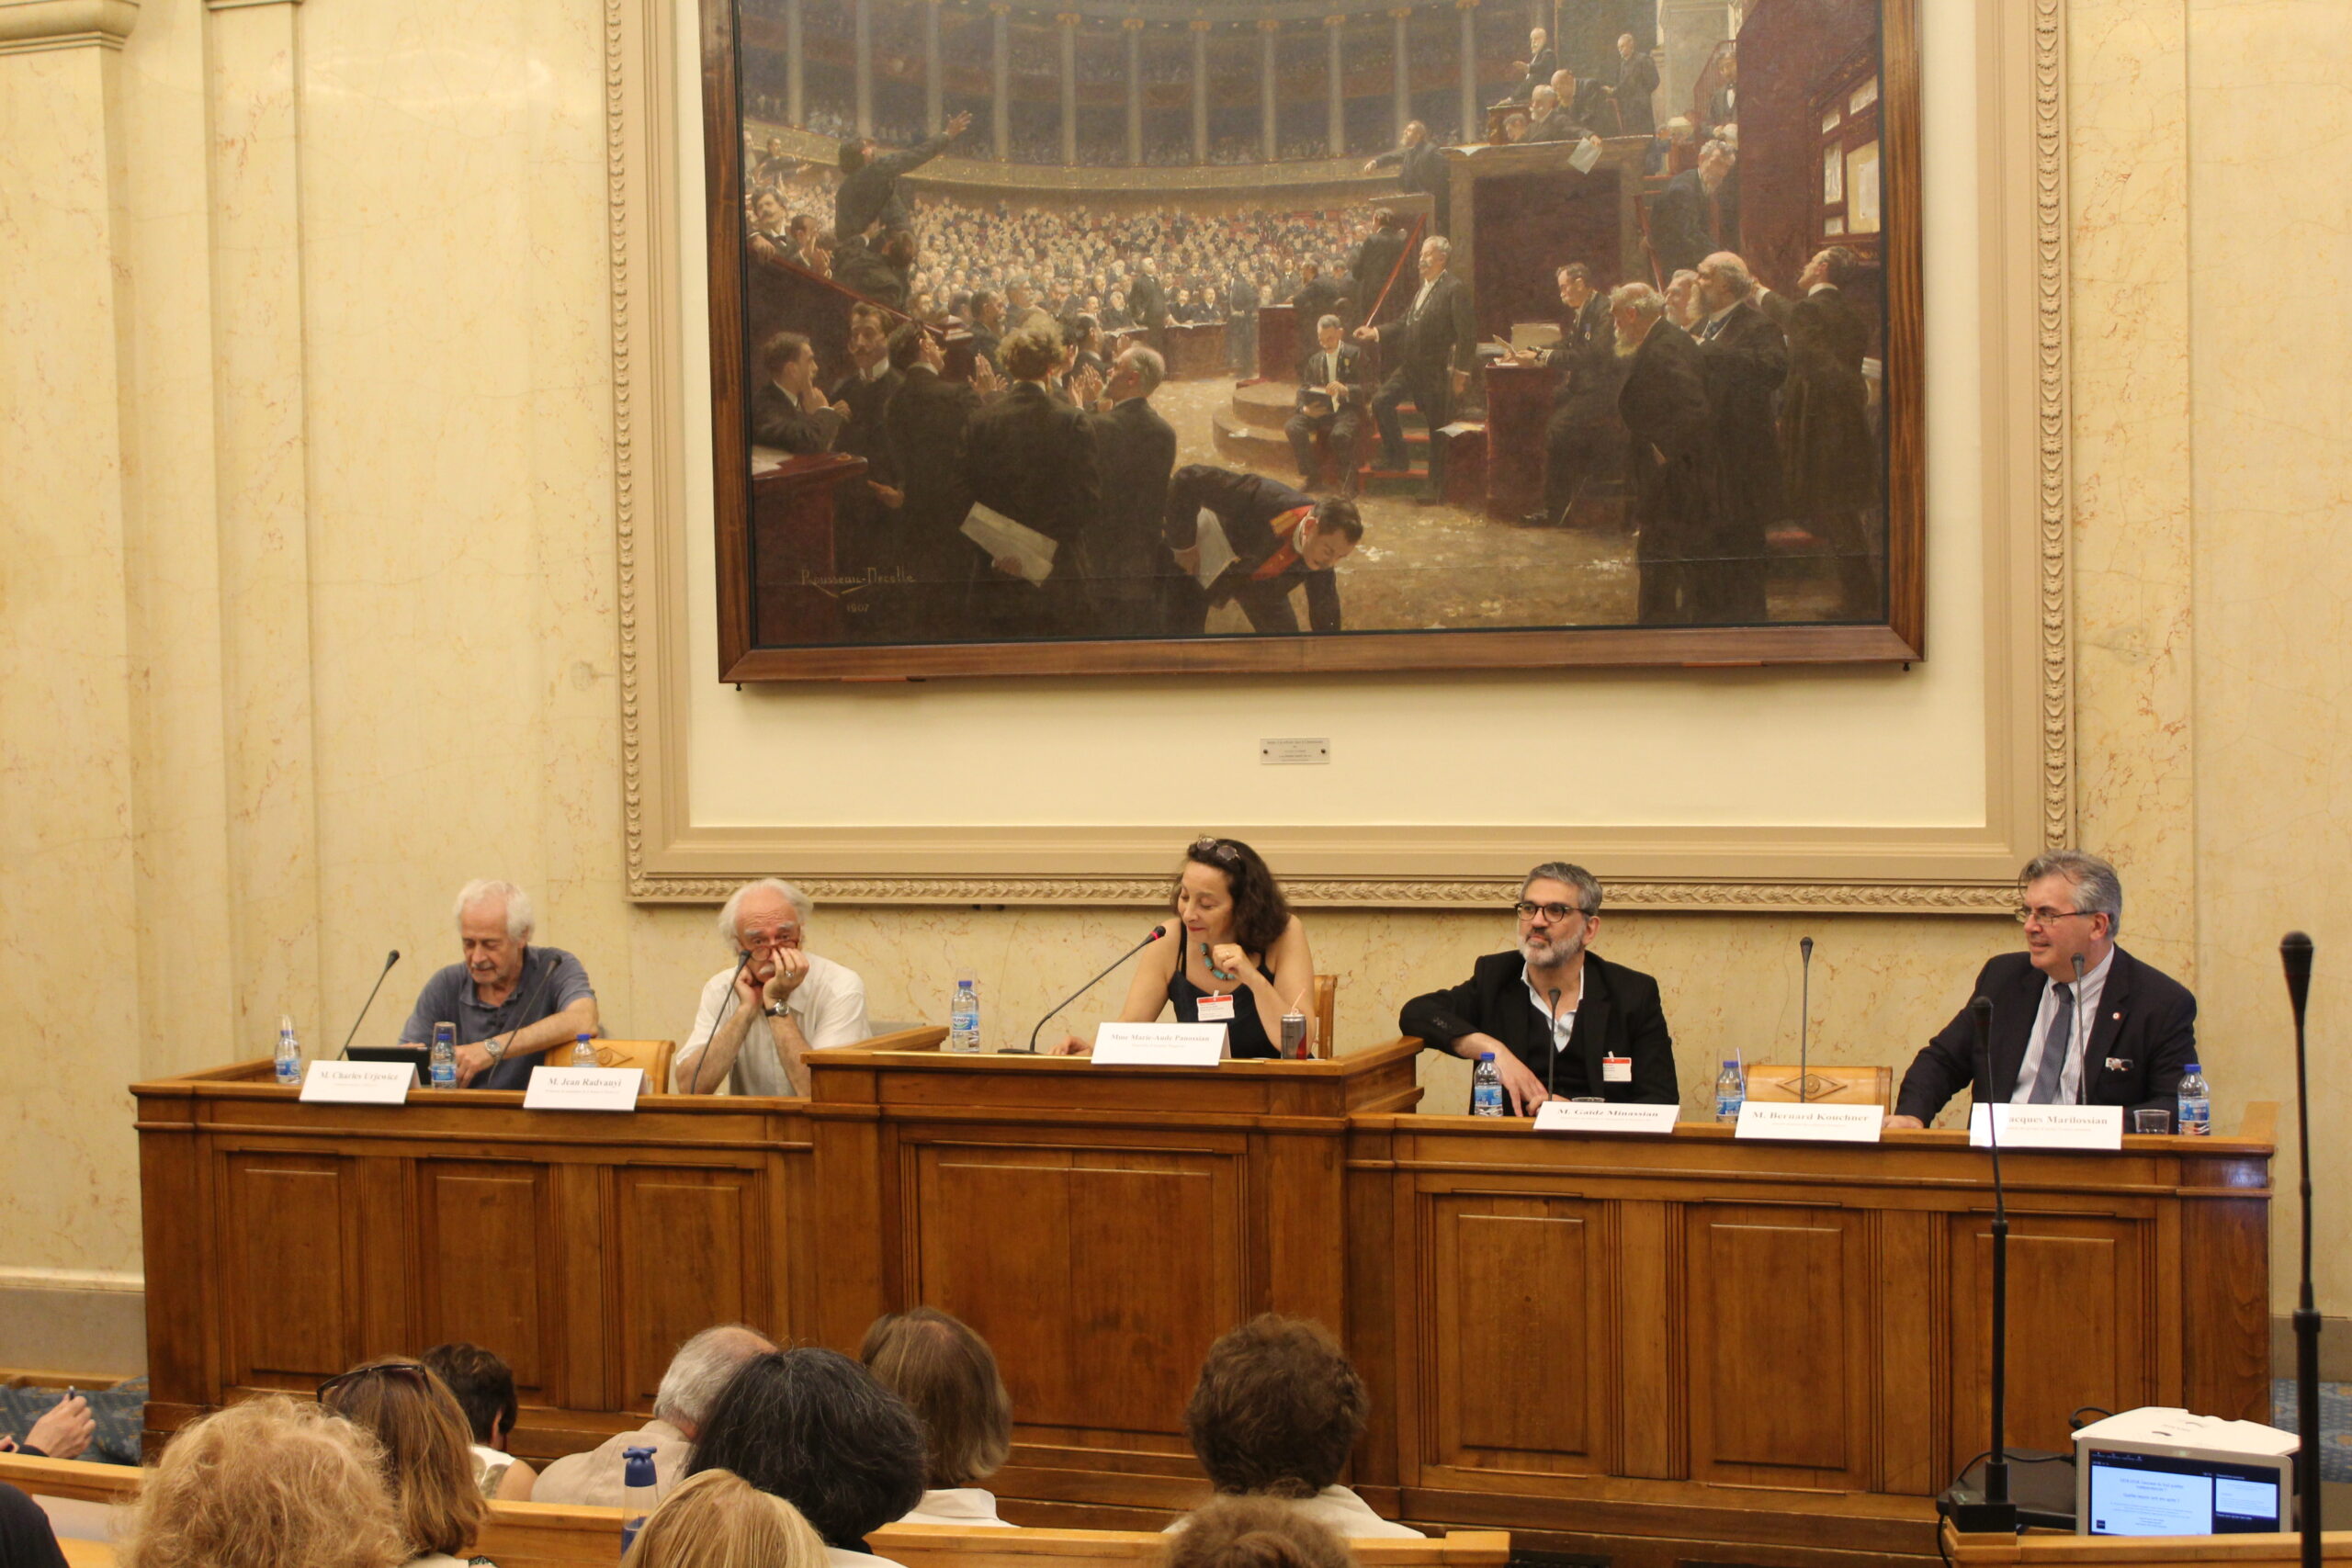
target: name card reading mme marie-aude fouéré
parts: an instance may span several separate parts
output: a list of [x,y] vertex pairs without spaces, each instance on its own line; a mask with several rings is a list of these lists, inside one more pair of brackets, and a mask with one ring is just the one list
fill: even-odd
[[1143,1023],[1108,1022],[1099,1025],[1091,1058],[1094,1065],[1130,1065],[1216,1066],[1223,1056],[1227,1025],[1221,1022],[1195,1023]]
[[314,1060],[308,1064],[299,1099],[310,1103],[403,1104],[417,1074],[410,1062],[366,1062],[334,1060]]
[[533,1068],[526,1092],[524,1110],[607,1111],[633,1111],[644,1076],[641,1069],[634,1067],[610,1068],[542,1066]]
[[1979,1105],[1972,1108],[1970,1142],[1973,1147],[1989,1147],[1992,1141],[1987,1130],[1988,1111],[1996,1122],[2000,1145],[2005,1148],[2120,1151],[2124,1111],[2120,1106],[2057,1104]]
[[1827,1141],[1873,1143],[1880,1141],[1884,1113],[1877,1105],[1828,1104],[1791,1102],[1759,1102],[1752,1100],[1744,1102],[1735,1133],[1736,1137],[1792,1141]]
[[1664,1134],[1673,1133],[1679,1120],[1679,1105],[1618,1103],[1551,1100],[1538,1108],[1533,1125],[1536,1132]]

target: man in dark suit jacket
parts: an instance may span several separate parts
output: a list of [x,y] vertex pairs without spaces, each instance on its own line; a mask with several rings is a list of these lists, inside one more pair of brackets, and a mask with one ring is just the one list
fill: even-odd
[[988,592],[977,594],[982,618],[1001,635],[1012,637],[1077,636],[1091,629],[1086,601],[1080,539],[1099,512],[1101,490],[1093,434],[1083,412],[1056,398],[1046,383],[1061,364],[1058,333],[1049,326],[1007,334],[1001,346],[1004,372],[1012,384],[1001,399],[983,406],[967,426],[964,452],[964,473],[974,501],[1056,541],[1051,569],[1042,583],[1034,584],[1012,570],[1010,557],[995,561]]
[[1527,351],[1516,356],[1522,362],[1552,368],[1559,373],[1546,429],[1543,508],[1522,521],[1532,526],[1553,526],[1564,523],[1576,497],[1591,478],[1613,475],[1623,461],[1623,430],[1615,409],[1621,378],[1607,297],[1591,287],[1589,267],[1578,262],[1556,269],[1560,299],[1567,313],[1559,342],[1550,347]]
[[1674,176],[1652,204],[1649,216],[1650,244],[1664,276],[1683,269],[1695,270],[1703,258],[1735,243],[1725,222],[1724,186],[1736,162],[1733,154],[1720,143],[1711,141],[1701,151],[1699,165]]
[[1303,284],[1291,299],[1301,340],[1305,338],[1322,316],[1337,312],[1344,295],[1337,284],[1322,276],[1319,264],[1309,261],[1303,265]]
[[1318,346],[1302,357],[1294,414],[1284,426],[1306,491],[1312,491],[1321,482],[1318,441],[1328,445],[1340,475],[1339,494],[1350,498],[1355,493],[1362,436],[1370,390],[1363,351],[1344,341],[1339,316],[1327,314],[1317,322]]
[[1652,52],[1638,49],[1633,33],[1621,34],[1616,44],[1620,63],[1611,96],[1617,109],[1622,135],[1653,135],[1656,127],[1654,99],[1661,80]]
[[1406,124],[1400,146],[1369,158],[1363,169],[1369,174],[1388,164],[1399,165],[1400,182],[1406,190],[1430,194],[1433,198],[1434,231],[1442,235],[1449,231],[1449,204],[1450,171],[1441,151],[1430,141],[1425,122],[1416,119]]
[[1246,272],[1236,274],[1227,294],[1228,367],[1239,376],[1248,377],[1256,375],[1259,312],[1261,302],[1257,287]]
[[1394,369],[1373,400],[1372,410],[1382,439],[1385,466],[1394,470],[1405,468],[1408,460],[1397,407],[1408,399],[1413,401],[1430,434],[1428,491],[1418,499],[1426,505],[1443,500],[1445,470],[1442,428],[1451,419],[1454,401],[1476,362],[1476,332],[1467,287],[1449,271],[1451,243],[1440,235],[1424,240],[1419,258],[1420,284],[1406,314],[1385,324],[1356,328],[1357,341],[1394,344]]
[[[2119,876],[2107,862],[2079,851],[2061,850],[2037,856],[2019,876],[2027,950],[1993,958],[1980,972],[1971,995],[1992,1000],[1988,1066],[1976,1050],[1971,1010],[1964,1006],[1917,1057],[1902,1082],[1888,1128],[1921,1128],[1963,1086],[1977,1103],[2071,1103],[2174,1109],[2179,1078],[2197,1056],[2194,997],[2177,982],[2114,945],[2122,900]],[[2082,960],[2079,997],[2075,964]]]
[[854,237],[842,239],[835,248],[831,280],[896,311],[904,312],[908,299],[909,283],[915,254],[913,231],[902,229],[867,240]]
[[1168,299],[1163,284],[1157,275],[1157,264],[1153,258],[1145,257],[1128,292],[1127,310],[1135,324],[1155,333],[1166,325],[1168,319]]
[[[1525,141],[1580,141],[1595,133],[1585,123],[1579,123],[1566,106],[1560,90],[1552,84],[1537,88],[1532,107]],[[1572,88],[1574,80],[1570,73],[1561,73]]]
[[1880,447],[1870,425],[1864,363],[1871,343],[1871,324],[1849,299],[1847,289],[1861,271],[1860,256],[1847,247],[1834,245],[1815,254],[1799,276],[1794,299],[1774,290],[1759,290],[1758,304],[1788,337],[1790,367],[1780,408],[1780,447],[1790,513],[1832,552],[1838,565],[1842,612],[1858,618],[1874,618],[1882,613],[1883,544],[1875,528],[1872,509],[1879,493]]
[[1400,1010],[1400,1032],[1471,1061],[1491,1052],[1513,1114],[1531,1115],[1547,1100],[1594,1097],[1620,1103],[1675,1104],[1680,1100],[1670,1036],[1655,979],[1588,951],[1598,927],[1602,887],[1584,868],[1555,861],[1529,872],[1517,904],[1519,947],[1476,960],[1472,978],[1456,987],[1415,998]]
[[1005,308],[1001,297],[989,290],[976,290],[971,297],[969,325],[975,359],[986,361],[992,370],[1001,372],[1001,344],[1005,321]]
[[1178,561],[1191,571],[1199,566],[1198,517],[1203,509],[1216,514],[1235,558],[1192,604],[1185,631],[1196,636],[1203,630],[1207,611],[1228,601],[1238,602],[1255,631],[1262,635],[1296,635],[1300,629],[1290,595],[1303,584],[1306,592],[1309,631],[1322,635],[1343,629],[1335,568],[1360,543],[1363,528],[1353,502],[1335,497],[1321,502],[1265,477],[1203,464],[1177,469],[1168,490],[1165,531]]
[[907,581],[885,598],[885,624],[903,641],[946,641],[973,636],[967,602],[975,577],[989,569],[986,555],[958,530],[972,502],[962,471],[961,455],[967,425],[981,405],[970,384],[944,378],[944,352],[935,336],[916,323],[903,323],[889,338],[890,364],[901,380],[884,411],[885,434],[893,469],[902,492],[898,532],[899,553],[893,566]]
[[1626,459],[1635,485],[1636,558],[1640,572],[1637,619],[1643,625],[1689,623],[1695,597],[1688,579],[1691,552],[1708,527],[1713,502],[1713,427],[1700,352],[1690,336],[1664,318],[1664,298],[1647,284],[1623,285],[1611,296],[1616,344],[1635,344],[1630,357],[1619,354],[1624,376],[1617,404],[1629,435]]
[[1710,314],[1694,335],[1699,345],[1715,430],[1716,498],[1712,531],[1692,570],[1698,595],[1694,617],[1704,624],[1758,623],[1767,618],[1765,545],[1767,531],[1787,516],[1778,440],[1776,399],[1788,373],[1787,343],[1781,332],[1753,300],[1754,283],[1740,257],[1721,251],[1706,258],[1698,269],[1700,303]]
[[1081,537],[1081,554],[1099,631],[1106,637],[1156,636],[1172,632],[1179,571],[1163,533],[1166,500],[1179,443],[1172,428],[1148,402],[1165,377],[1164,359],[1154,350],[1137,344],[1119,354],[1102,394],[1107,409],[1089,415],[1102,482],[1102,506],[1093,524]]
[[1523,105],[1530,101],[1536,87],[1549,83],[1559,67],[1557,55],[1550,46],[1545,29],[1538,28],[1531,31],[1529,42],[1529,59],[1513,62],[1513,69],[1522,72],[1522,79],[1512,90],[1508,101]]
[[750,409],[752,443],[800,457],[831,451],[846,418],[846,411],[836,409],[814,385],[819,365],[809,339],[796,331],[773,333],[760,350],[763,382],[754,389]]
[[[1379,321],[1386,321],[1400,313],[1408,299],[1409,277],[1399,274],[1409,231],[1407,223],[1394,211],[1384,208],[1374,212],[1374,231],[1359,247],[1351,269],[1353,284],[1351,295],[1359,325],[1372,320],[1371,313],[1394,273],[1398,275],[1396,287],[1388,290],[1387,299],[1380,304]],[[1298,324],[1302,329],[1311,324],[1303,318]]]
[[838,163],[844,177],[835,195],[835,233],[843,240],[865,233],[866,227],[879,218],[887,230],[910,227],[911,219],[902,194],[901,176],[941,154],[970,125],[971,116],[966,111],[947,121],[940,134],[912,148],[880,154],[873,140],[854,137],[841,143]]

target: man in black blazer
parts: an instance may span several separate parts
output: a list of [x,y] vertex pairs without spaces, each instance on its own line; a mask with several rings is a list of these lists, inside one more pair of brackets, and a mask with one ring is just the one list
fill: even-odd
[[1545,29],[1539,28],[1531,30],[1528,59],[1512,62],[1512,68],[1522,73],[1522,79],[1512,90],[1508,101],[1521,104],[1529,102],[1536,87],[1549,84],[1559,66],[1557,55],[1550,46]]
[[901,182],[903,175],[943,153],[970,125],[972,115],[962,111],[948,120],[939,134],[915,147],[882,153],[871,139],[860,137],[842,141],[839,150],[839,165],[843,177],[834,195],[836,234],[844,239],[864,233],[870,223],[881,219],[886,230],[910,227],[911,219],[903,196]]
[[1556,861],[1537,866],[1526,876],[1516,909],[1519,941],[1517,950],[1481,957],[1464,984],[1416,998],[1400,1010],[1400,1032],[1471,1061],[1491,1051],[1513,1114],[1531,1115],[1547,1100],[1594,1097],[1614,1102],[1673,1104],[1680,1100],[1671,1041],[1655,979],[1588,951],[1598,926],[1602,887],[1584,868]]
[[1146,255],[1139,264],[1140,268],[1128,291],[1127,313],[1136,325],[1156,333],[1168,323],[1168,296],[1158,275],[1156,259]]
[[1665,299],[1647,284],[1632,283],[1611,293],[1614,350],[1623,378],[1616,406],[1628,433],[1626,459],[1635,489],[1634,519],[1639,580],[1636,619],[1642,624],[1687,624],[1693,618],[1696,597],[1690,577],[1690,558],[1709,528],[1713,507],[1713,432],[1700,352],[1690,336],[1665,318]]
[[1592,288],[1589,266],[1573,262],[1555,270],[1560,299],[1566,311],[1559,342],[1548,347],[1521,351],[1513,356],[1518,362],[1554,369],[1559,373],[1544,437],[1544,501],[1541,510],[1522,519],[1530,526],[1555,526],[1563,524],[1575,499],[1589,478],[1613,476],[1622,467],[1623,427],[1615,411],[1623,369],[1614,353],[1612,321],[1606,294]]
[[969,382],[947,379],[944,350],[935,336],[915,322],[899,325],[889,339],[890,364],[902,378],[884,412],[885,433],[894,469],[902,487],[898,570],[907,580],[885,599],[895,606],[887,620],[903,641],[949,641],[972,636],[967,602],[975,578],[990,569],[984,552],[958,530],[972,502],[960,461],[967,428],[981,404]]
[[[1376,302],[1383,321],[1400,314],[1409,296],[1408,279],[1400,275],[1395,288],[1388,288],[1392,275],[1399,275],[1409,233],[1408,223],[1390,209],[1380,209],[1374,215],[1374,231],[1360,245],[1350,268],[1353,282],[1351,299],[1359,325],[1370,320]],[[1385,288],[1388,299],[1381,299]]]
[[1350,498],[1355,493],[1365,406],[1370,391],[1362,349],[1344,341],[1339,316],[1326,314],[1316,323],[1318,345],[1302,358],[1294,413],[1284,428],[1302,476],[1302,488],[1311,492],[1320,482],[1320,460],[1317,446],[1318,438],[1327,442],[1340,473],[1339,494]]
[[1390,163],[1399,166],[1400,183],[1406,190],[1429,194],[1433,199],[1435,231],[1442,234],[1449,231],[1450,171],[1442,152],[1430,140],[1426,124],[1417,118],[1405,125],[1400,146],[1370,158],[1363,166],[1364,173],[1373,173]]
[[1091,632],[1080,540],[1099,512],[1101,487],[1093,434],[1083,412],[1054,397],[1046,383],[1062,360],[1058,333],[1049,325],[1009,333],[1001,345],[1004,372],[1012,384],[1000,400],[984,404],[967,427],[963,469],[974,501],[1050,538],[1057,545],[1049,574],[1035,585],[1015,572],[1012,557],[994,562],[984,592],[975,592],[981,617],[1006,637],[1069,637]]
[[1620,35],[1616,45],[1620,64],[1611,95],[1621,120],[1621,135],[1652,135],[1656,128],[1654,98],[1661,81],[1651,51],[1638,49],[1632,32]]
[[1765,553],[1767,532],[1788,515],[1778,437],[1779,395],[1790,368],[1786,336],[1754,300],[1754,282],[1741,257],[1723,251],[1704,258],[1698,270],[1700,302],[1709,315],[1695,333],[1714,425],[1717,491],[1713,525],[1691,570],[1696,594],[1694,619],[1706,624],[1753,624],[1768,618]]
[[1320,502],[1263,476],[1205,465],[1190,465],[1176,471],[1168,491],[1165,533],[1179,563],[1191,572],[1199,567],[1198,517],[1204,508],[1216,515],[1235,558],[1203,592],[1193,595],[1182,631],[1197,636],[1204,630],[1207,611],[1230,600],[1238,604],[1260,635],[1295,635],[1301,630],[1290,596],[1303,585],[1307,600],[1309,631],[1321,635],[1343,629],[1336,568],[1362,539],[1363,525],[1354,502],[1339,497]]
[[[2122,898],[2119,876],[2109,863],[2080,851],[2058,850],[2029,863],[2019,878],[2027,951],[1996,957],[1981,970],[1971,995],[1990,998],[1989,1067],[1976,1051],[1971,1012],[1965,1005],[1918,1055],[1905,1077],[1887,1128],[1921,1128],[1963,1086],[1974,1101],[2174,1107],[2179,1078],[2196,1057],[2194,998],[2183,986],[2115,945]],[[2077,996],[2075,960],[2082,961]]]
[[1097,517],[1081,536],[1080,547],[1098,630],[1106,637],[1154,637],[1172,631],[1173,597],[1182,579],[1162,531],[1166,499],[1178,446],[1176,432],[1148,401],[1165,377],[1164,358],[1153,349],[1138,344],[1124,350],[1114,364],[1102,396],[1103,411],[1089,414],[1102,480],[1102,506]]
[[1734,243],[1736,229],[1730,220],[1728,182],[1737,161],[1728,147],[1718,141],[1709,141],[1702,148],[1697,167],[1674,175],[1652,203],[1647,222],[1651,246],[1663,277],[1681,270],[1695,270],[1707,256]]
[[1440,235],[1424,240],[1419,256],[1420,283],[1404,315],[1385,324],[1358,326],[1353,336],[1360,342],[1394,343],[1394,369],[1373,400],[1372,411],[1381,436],[1385,465],[1395,471],[1408,462],[1397,408],[1408,398],[1415,404],[1429,432],[1429,489],[1418,501],[1431,505],[1443,499],[1445,471],[1442,427],[1450,422],[1455,397],[1464,389],[1476,361],[1476,330],[1467,286],[1449,271],[1451,243]]

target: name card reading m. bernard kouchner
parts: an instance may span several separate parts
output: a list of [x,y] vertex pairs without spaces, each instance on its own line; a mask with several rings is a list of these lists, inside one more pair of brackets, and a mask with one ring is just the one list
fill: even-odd
[[532,1069],[524,1102],[525,1110],[612,1111],[633,1111],[645,1074],[637,1067],[608,1068],[541,1066]]
[[403,1105],[417,1075],[413,1063],[315,1060],[308,1064],[299,1099],[303,1102]]
[[1885,1113],[1876,1105],[1762,1102],[1748,1100],[1743,1104],[1734,1136],[1739,1139],[1879,1143]]
[[1141,1023],[1108,1022],[1099,1025],[1091,1058],[1094,1065],[1133,1065],[1216,1066],[1224,1056],[1227,1026],[1220,1022],[1193,1023]]

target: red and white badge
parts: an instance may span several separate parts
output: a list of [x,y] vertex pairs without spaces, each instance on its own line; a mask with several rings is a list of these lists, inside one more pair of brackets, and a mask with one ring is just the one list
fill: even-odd
[[1199,1022],[1230,1021],[1235,1016],[1235,998],[1232,993],[1219,994],[1204,994],[1199,998],[1197,1015]]
[[1603,1081],[1607,1083],[1631,1083],[1633,1075],[1631,1058],[1626,1056],[1606,1055],[1602,1058],[1602,1070]]

